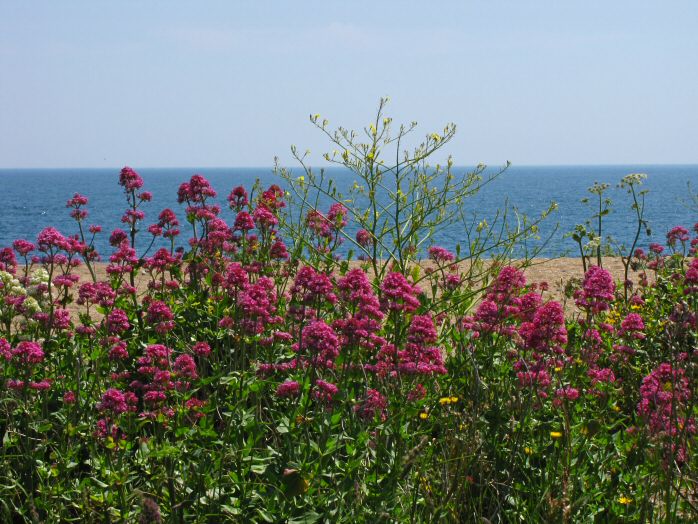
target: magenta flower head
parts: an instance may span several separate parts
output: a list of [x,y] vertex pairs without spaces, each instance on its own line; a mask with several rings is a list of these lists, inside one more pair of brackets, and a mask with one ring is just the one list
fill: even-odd
[[356,240],[357,244],[364,248],[366,248],[371,245],[371,235],[368,231],[364,229],[360,229],[356,234]]
[[313,390],[313,397],[320,402],[326,405],[330,405],[339,391],[338,387],[334,384],[325,381],[321,379],[318,379],[315,384],[315,388]]
[[35,249],[34,244],[26,240],[22,239],[18,239],[13,242],[13,246],[16,251],[20,254],[20,256],[26,257],[29,253]]
[[645,328],[645,326],[642,318],[639,314],[635,313],[629,313],[623,320],[621,324],[621,330],[620,330],[622,334],[629,334],[633,338],[644,338],[644,334],[642,332]]
[[360,403],[354,406],[354,412],[363,420],[372,422],[377,418],[383,423],[387,418],[388,399],[375,389],[368,389],[364,398]]
[[692,434],[696,432],[693,416],[686,420],[685,415],[690,404],[692,394],[690,384],[684,370],[679,368],[674,368],[668,363],[663,363],[644,378],[640,390],[641,399],[637,407],[637,411],[640,416],[644,417],[653,433],[665,433],[675,436],[682,427],[686,427]]
[[276,396],[282,398],[295,398],[299,396],[301,388],[300,384],[296,381],[288,380],[278,385],[276,391]]
[[79,207],[88,204],[88,198],[85,196],[78,193],[75,193],[73,197],[67,201],[66,207]]
[[450,252],[443,247],[435,246],[431,246],[428,251],[429,258],[433,260],[438,263],[444,263],[451,262],[455,260],[455,255]]
[[129,411],[129,404],[127,401],[127,396],[121,391],[115,388],[111,388],[103,393],[101,400],[97,405],[97,409],[101,412],[110,412],[115,415],[117,415]]
[[124,167],[121,171],[119,177],[119,184],[127,191],[134,191],[141,188],[143,185],[143,181],[139,174],[136,171],[129,167]]
[[153,325],[157,332],[162,334],[174,329],[175,325],[174,320],[174,315],[168,306],[162,301],[155,300],[150,303],[147,312],[147,319],[150,324]]
[[[243,315],[240,320],[240,324],[247,333],[261,334],[269,325],[274,324],[280,321],[280,317],[275,316],[277,299],[274,282],[270,279],[266,277],[261,277],[256,282],[245,289],[241,292],[238,298],[238,304]],[[232,318],[230,322],[232,326]]]
[[259,201],[259,205],[266,207],[272,211],[280,209],[286,206],[285,202],[283,200],[284,192],[278,185],[274,184],[261,194]]
[[518,330],[525,343],[526,347],[542,352],[554,351],[559,353],[558,348],[567,342],[567,331],[565,325],[564,311],[562,307],[558,302],[550,301],[541,306],[535,313],[532,322],[523,322]]
[[190,201],[200,203],[204,202],[208,198],[214,198],[217,193],[212,187],[207,179],[200,175],[196,174],[191,177],[189,184],[189,193]]
[[118,247],[124,240],[127,240],[128,236],[126,232],[121,229],[117,228],[112,231],[109,240],[110,244],[114,247]]
[[415,315],[412,319],[408,331],[408,342],[415,344],[424,345],[436,343],[437,337],[437,332],[432,319],[430,315]]
[[556,389],[555,395],[558,399],[563,400],[574,401],[579,398],[579,393],[578,389],[570,386],[565,386],[567,387]]
[[249,276],[247,272],[239,262],[233,262],[227,267],[226,271],[224,284],[227,290],[234,292],[242,290],[248,287],[249,283]]
[[0,357],[7,361],[9,361],[12,357],[12,349],[10,344],[5,338],[0,338]]
[[329,220],[319,210],[311,209],[306,216],[306,223],[309,229],[317,236],[323,238],[331,238],[332,234]]
[[316,320],[311,322],[303,328],[301,343],[299,347],[299,352],[308,357],[317,367],[323,367],[332,368],[340,350],[339,338],[331,326],[321,320]]
[[254,220],[250,214],[244,211],[238,212],[238,214],[234,223],[234,229],[237,230],[248,231],[254,229],[255,225]]
[[115,308],[107,315],[106,320],[107,329],[110,334],[118,334],[124,332],[130,328],[130,324],[127,316],[125,312],[121,309]]
[[289,258],[289,254],[286,246],[282,240],[276,240],[272,245],[270,249],[270,258],[277,260],[285,260]]
[[524,272],[512,266],[505,266],[499,273],[495,282],[492,288],[492,292],[496,294],[497,297],[502,298],[505,296],[516,296],[523,290],[526,284],[526,280]]
[[192,352],[201,357],[205,357],[209,356],[211,352],[211,348],[209,344],[205,342],[197,342],[192,348]]
[[274,214],[270,210],[263,206],[259,206],[254,210],[253,215],[253,220],[260,230],[267,230],[278,224],[278,220]]
[[197,371],[196,364],[194,360],[191,355],[187,354],[180,354],[175,360],[173,365],[173,369],[177,374],[180,377],[191,380],[195,380],[198,376]]
[[39,233],[37,239],[38,249],[44,252],[48,252],[54,249],[61,249],[67,251],[70,247],[70,243],[66,237],[53,227],[47,227]]
[[651,252],[657,255],[659,255],[664,251],[664,247],[661,245],[657,243],[649,243],[649,248]]
[[171,209],[167,208],[160,212],[160,214],[158,218],[159,222],[158,223],[161,227],[170,226],[178,226],[179,224],[178,220],[175,213]]
[[609,309],[609,304],[614,300],[615,286],[612,275],[607,271],[602,268],[595,266],[591,266],[586,273],[584,279],[582,289],[575,294],[576,304],[583,309],[587,309],[594,313],[598,313]]
[[348,211],[346,207],[338,202],[331,205],[329,212],[328,210],[327,218],[331,225],[335,230],[340,230],[347,225],[347,218]]
[[26,341],[21,341],[12,351],[12,357],[22,364],[28,365],[32,365],[40,363],[44,360],[44,353],[40,345],[34,342]]
[[419,301],[416,297],[422,292],[417,286],[410,284],[406,278],[401,273],[391,272],[384,279],[380,287],[381,292],[380,297],[381,307],[384,311],[411,312],[416,310],[419,306]]
[[677,242],[684,243],[689,241],[690,239],[689,233],[687,229],[681,226],[676,226],[670,230],[667,234],[667,245],[674,247]]
[[229,203],[230,208],[235,211],[239,212],[249,203],[248,196],[247,192],[243,186],[237,186],[232,190],[227,199]]
[[138,522],[141,524],[162,524],[162,517],[160,508],[156,501],[148,497],[144,497],[142,503],[141,514]]
[[317,271],[309,266],[303,266],[298,272],[291,288],[291,294],[294,299],[299,302],[306,305],[311,305],[321,301],[326,301],[332,304],[336,303],[337,299],[335,295],[332,291],[333,287],[330,278],[325,274]]
[[13,274],[15,273],[17,265],[17,260],[14,252],[11,248],[8,247],[0,249],[0,270],[3,270]]
[[129,358],[129,355],[126,342],[118,339],[117,337],[113,337],[113,344],[110,349],[108,353],[109,359],[114,361],[125,360]]
[[63,402],[68,405],[74,404],[76,401],[76,396],[74,392],[72,391],[67,391],[63,396]]

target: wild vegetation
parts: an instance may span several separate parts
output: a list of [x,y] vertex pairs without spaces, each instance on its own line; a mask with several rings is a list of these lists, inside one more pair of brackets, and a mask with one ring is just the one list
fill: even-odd
[[[134,169],[123,168],[118,177],[125,196],[124,228],[111,232],[106,279],[100,279],[93,241],[102,228],[89,224],[88,197],[77,194],[66,204],[77,225],[72,236],[47,227],[34,242],[20,239],[0,253],[0,514],[5,522],[684,522],[698,519],[695,391],[698,378],[698,228],[676,227],[646,252],[636,246],[644,223],[639,176],[623,179],[638,213],[638,237],[631,247],[615,246],[640,279],[617,283],[603,267],[602,219],[605,210],[601,186],[593,189],[601,204],[592,225],[575,231],[586,271],[584,279],[568,288],[577,308],[569,314],[546,294],[546,285],[528,285],[521,269],[537,252],[514,251],[532,238],[551,209],[532,221],[505,209],[490,223],[459,214],[460,204],[490,180],[482,165],[468,175],[453,174],[452,162],[429,166],[428,159],[448,143],[456,129],[450,125],[406,152],[415,124],[394,129],[381,104],[376,120],[361,132],[334,130],[317,116],[311,118],[336,149],[326,158],[350,169],[357,180],[351,195],[340,195],[323,172],[315,172],[295,149],[303,175],[279,169],[279,186],[232,189],[222,210],[207,179],[195,174],[178,189],[186,220],[166,208],[145,228],[153,198]],[[453,220],[463,221],[463,244],[453,251],[434,244],[434,231]],[[86,265],[91,278],[81,282],[74,268]],[[360,228],[355,236],[346,233],[349,221]],[[341,244],[350,244],[349,256],[338,255]],[[187,249],[178,249],[179,240],[188,235]]]

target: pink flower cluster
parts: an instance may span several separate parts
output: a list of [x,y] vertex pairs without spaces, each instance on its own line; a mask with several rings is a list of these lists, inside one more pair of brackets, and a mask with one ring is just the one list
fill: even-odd
[[591,266],[585,274],[583,282],[582,288],[575,293],[576,303],[579,307],[595,314],[605,311],[609,309],[609,304],[613,301],[615,292],[615,285],[612,275],[606,270],[597,266]]
[[692,393],[689,382],[684,369],[672,367],[670,363],[662,363],[643,379],[640,389],[641,398],[637,407],[638,414],[645,418],[652,433],[674,435],[684,428],[691,433],[696,433],[694,417],[686,419],[685,415],[692,397]]
[[387,274],[380,286],[381,294],[381,309],[385,312],[396,312],[407,313],[415,311],[420,305],[418,297],[422,292],[420,288],[410,283],[402,273],[392,272]]
[[372,422],[377,419],[381,422],[387,421],[388,409],[388,399],[377,390],[368,388],[365,396],[360,403],[354,406],[354,412],[362,419],[366,421]]
[[385,340],[378,335],[384,315],[380,309],[380,303],[366,274],[363,270],[357,268],[348,271],[346,275],[337,281],[337,286],[340,300],[346,311],[345,316],[336,319],[332,325],[340,335],[341,343],[343,347],[357,346],[368,349],[372,349],[383,344]]

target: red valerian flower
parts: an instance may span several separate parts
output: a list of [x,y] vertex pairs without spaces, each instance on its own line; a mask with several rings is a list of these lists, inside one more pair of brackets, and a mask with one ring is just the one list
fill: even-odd
[[388,399],[375,389],[368,389],[364,398],[360,403],[354,406],[354,412],[362,419],[366,421],[373,421],[377,418],[383,423],[387,418]]
[[122,169],[120,173],[119,180],[119,184],[127,191],[134,191],[141,188],[143,185],[143,181],[139,174],[134,170],[127,166]]
[[587,309],[594,313],[597,313],[608,310],[610,302],[614,299],[615,285],[612,275],[607,271],[597,266],[591,266],[586,273],[584,277],[582,289],[575,292],[576,303],[580,308]]
[[288,380],[280,384],[279,384],[276,390],[276,396],[283,398],[295,398],[299,396],[301,387],[298,381]]
[[330,368],[334,367],[334,361],[339,354],[340,345],[337,335],[330,325],[321,320],[314,320],[303,328],[301,338],[301,343],[295,347],[302,357],[307,358],[316,366]]
[[433,260],[438,263],[445,263],[450,262],[455,260],[455,255],[449,251],[442,247],[436,246],[430,246],[428,252],[429,258]]
[[383,311],[408,312],[415,311],[419,306],[419,301],[417,297],[421,292],[420,288],[408,282],[406,278],[400,273],[392,272],[387,274],[380,286],[381,292],[381,307]]

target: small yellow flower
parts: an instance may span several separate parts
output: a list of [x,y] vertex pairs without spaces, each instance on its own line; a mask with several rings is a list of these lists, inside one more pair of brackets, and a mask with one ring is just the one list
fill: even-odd
[[451,398],[449,397],[443,397],[439,399],[439,404],[443,405],[447,405],[451,403]]
[[627,505],[631,503],[632,501],[632,499],[623,495],[619,497],[618,502],[623,505]]
[[460,397],[455,396],[451,396],[450,398],[450,402],[453,403],[454,403],[458,402],[459,398]]
[[621,408],[619,406],[615,405],[611,407],[614,412],[620,412],[621,410]]
[[557,366],[559,367],[555,367],[554,370],[555,372],[560,373],[563,369],[564,368]]
[[609,311],[606,317],[607,322],[611,324],[617,324],[620,319],[620,314],[619,312],[615,310],[610,310],[612,311]]
[[419,414],[419,418],[423,420],[426,420],[428,417],[429,416],[428,413],[424,412],[422,412]]
[[550,437],[554,439],[558,439],[562,437],[563,435],[563,433],[558,431],[551,431],[550,433]]
[[524,452],[528,455],[532,455],[533,453],[533,449],[529,447],[525,447],[524,450]]

